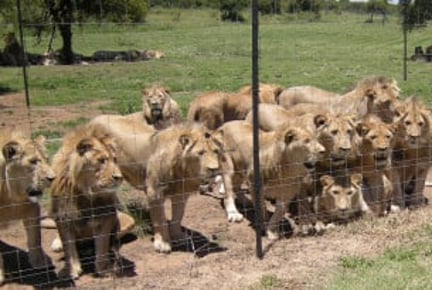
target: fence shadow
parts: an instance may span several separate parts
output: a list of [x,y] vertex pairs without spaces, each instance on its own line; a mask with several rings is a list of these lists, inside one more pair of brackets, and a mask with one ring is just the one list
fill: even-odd
[[6,278],[5,283],[14,283],[32,286],[36,289],[52,289],[56,287],[69,287],[73,284],[69,281],[60,280],[57,275],[51,260],[48,256],[45,256],[47,263],[47,267],[35,269],[31,267],[29,260],[28,253],[25,251],[0,241],[0,251],[3,256]]

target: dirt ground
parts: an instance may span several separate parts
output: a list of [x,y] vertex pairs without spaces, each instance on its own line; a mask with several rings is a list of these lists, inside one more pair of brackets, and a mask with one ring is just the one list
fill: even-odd
[[[329,283],[337,269],[339,259],[343,256],[363,256],[372,257],[381,253],[386,249],[413,242],[410,233],[429,224],[432,217],[432,205],[427,206],[414,211],[405,211],[382,218],[364,219],[335,229],[319,236],[285,238],[272,243],[263,237],[264,257],[259,260],[255,254],[255,234],[249,219],[239,223],[228,223],[219,199],[210,196],[196,194],[191,197],[188,203],[183,225],[192,238],[186,238],[187,246],[177,247],[170,255],[158,254],[153,251],[150,235],[130,235],[125,239],[120,251],[122,258],[123,273],[119,277],[99,278],[92,275],[92,259],[87,256],[82,257],[85,274],[72,284],[68,281],[59,281],[57,273],[63,266],[62,254],[53,252],[50,248],[50,244],[57,231],[47,229],[43,230],[43,245],[48,261],[53,266],[48,269],[34,270],[30,268],[26,251],[25,235],[20,222],[1,232],[0,250],[4,257],[8,279],[2,289],[28,289],[41,288],[45,289],[75,286],[81,289],[225,289],[264,289],[260,284],[266,277],[273,280],[273,288],[265,289],[318,289]],[[90,118],[100,113],[98,109],[98,103],[60,107],[38,107],[28,112],[22,93],[12,95],[0,95],[0,127],[14,125],[29,132],[40,130],[61,130],[60,120],[73,120],[81,117]],[[122,198],[133,200],[144,198],[143,194],[135,190],[122,191]],[[427,188],[425,193],[428,197],[432,196],[432,188]],[[252,211],[248,211],[248,215],[253,215]]]

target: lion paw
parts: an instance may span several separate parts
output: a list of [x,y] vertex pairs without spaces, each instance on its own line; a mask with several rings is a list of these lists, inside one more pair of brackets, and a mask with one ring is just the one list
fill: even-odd
[[153,243],[154,247],[155,250],[160,253],[170,253],[171,251],[171,247],[170,243],[164,241],[159,239],[155,239]]
[[327,228],[325,224],[321,221],[317,221],[314,227],[317,234],[320,234],[324,232]]
[[52,241],[51,246],[51,250],[57,253],[63,251],[63,247],[62,242],[59,236],[58,236]]
[[228,221],[231,222],[241,222],[243,219],[243,215],[237,211],[229,211],[228,214]]
[[279,238],[279,234],[280,233],[269,230],[266,230],[268,231],[266,233],[269,240],[278,240]]

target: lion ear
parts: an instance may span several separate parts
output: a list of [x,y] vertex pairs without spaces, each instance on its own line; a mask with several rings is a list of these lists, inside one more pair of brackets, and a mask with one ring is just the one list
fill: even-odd
[[329,175],[324,175],[320,177],[320,181],[321,185],[325,188],[330,186],[334,184],[334,182],[335,182],[333,177]]
[[359,188],[361,187],[362,179],[362,175],[359,173],[355,173],[351,175],[350,179],[351,183],[356,187]]
[[369,128],[364,123],[360,122],[359,122],[356,127],[356,132],[357,130],[358,135],[363,137],[364,136],[369,132]]
[[192,143],[192,139],[190,135],[186,134],[184,134],[179,137],[179,142],[181,145],[184,150],[188,145]]
[[141,93],[142,93],[143,98],[144,97],[148,97],[150,93],[148,89],[146,88],[144,88]]
[[286,144],[289,144],[296,139],[297,135],[294,129],[291,128],[289,129],[285,132],[284,140]]
[[171,93],[171,89],[167,87],[163,87],[164,92],[168,95],[172,94]]
[[318,114],[314,116],[314,123],[317,129],[327,124],[328,120],[327,116],[326,116],[322,114]]
[[82,156],[87,152],[91,150],[92,149],[94,145],[91,139],[89,138],[84,138],[77,144],[76,149],[79,155]]
[[365,96],[369,99],[373,101],[374,100],[376,99],[376,94],[375,90],[371,89],[367,89],[365,92]]
[[2,153],[6,161],[8,162],[15,158],[19,153],[22,149],[20,145],[15,141],[10,141],[4,145],[2,149]]

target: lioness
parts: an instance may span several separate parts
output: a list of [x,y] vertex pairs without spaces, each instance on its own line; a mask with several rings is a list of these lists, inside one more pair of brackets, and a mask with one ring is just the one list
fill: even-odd
[[306,86],[294,86],[283,90],[279,96],[279,103],[282,107],[286,108],[290,108],[298,104],[303,103],[321,103],[328,104],[334,101],[335,98],[339,97],[339,94],[334,93],[317,87],[305,85]]
[[[260,168],[263,181],[263,197],[276,199],[276,209],[268,223],[266,232],[270,239],[276,239],[280,236],[278,232],[279,225],[286,211],[290,201],[299,194],[302,180],[307,173],[307,168],[311,168],[321,158],[325,149],[317,140],[315,134],[295,123],[287,122],[271,132],[260,132]],[[249,181],[253,180],[252,149],[252,126],[244,121],[232,121],[224,124],[221,128],[224,133],[224,139],[228,154],[233,162],[234,168],[232,179],[233,192],[238,192],[246,176]],[[228,216],[235,210],[234,197],[227,194],[225,202]],[[264,203],[261,199],[260,204],[264,210]]]
[[[55,174],[48,163],[44,147],[45,137],[39,137],[33,141],[15,129],[8,128],[0,130],[0,146],[1,150],[0,159],[0,228],[7,227],[8,223],[22,219],[26,230],[30,264],[34,267],[43,267],[46,265],[45,256],[41,244],[40,212],[40,208],[36,198],[41,196],[44,190],[55,177]],[[5,281],[4,262],[0,253],[0,285]]]
[[162,86],[158,85],[154,85],[150,87],[142,90],[142,101],[143,107],[142,112],[132,113],[134,114],[128,115],[142,120],[148,124],[154,126],[154,128],[158,130],[163,129],[171,125],[179,123],[182,121],[181,113],[180,108],[177,102],[171,97],[168,89]]
[[346,222],[355,217],[360,216],[363,212],[363,204],[364,202],[361,188],[362,184],[362,177],[360,173],[345,173],[347,174],[323,175],[320,178],[320,183],[321,189],[314,201],[314,210],[319,220],[324,223],[322,227],[326,228],[330,223],[339,222]]
[[[187,116],[187,120],[204,123],[209,129],[215,129],[221,126],[225,122],[233,120],[243,120],[252,108],[252,88],[250,85],[242,88],[236,93],[210,92],[206,93],[195,98],[190,104]],[[280,86],[272,84],[259,84],[259,101],[262,103],[277,103],[279,94],[283,90]]]
[[388,124],[383,122],[378,116],[372,115],[368,115],[359,122],[356,129],[360,137],[358,145],[358,154],[354,159],[350,161],[348,166],[355,171],[362,173],[363,179],[363,194],[366,201],[373,212],[377,215],[382,216],[389,212],[391,204],[392,194],[393,189],[388,177],[388,171],[391,165],[391,157],[394,146],[394,139],[397,128],[397,124]]
[[110,268],[110,249],[115,255],[115,265],[119,259],[119,242],[117,238],[119,227],[116,213],[117,197],[116,193],[123,179],[120,170],[115,162],[115,143],[108,137],[96,138],[88,128],[83,126],[65,136],[61,147],[53,158],[52,165],[57,175],[51,186],[52,201],[52,215],[55,219],[65,254],[65,269],[61,274],[77,279],[82,272],[82,269],[77,249],[77,241],[84,239],[94,239],[95,245],[95,271],[97,275],[105,275]]
[[[376,77],[369,77],[359,81],[353,89],[341,96],[332,98],[324,95],[319,94],[314,97],[310,96],[307,98],[307,102],[312,102],[320,104],[321,106],[337,113],[349,115],[355,115],[357,119],[360,119],[368,114],[375,114],[387,123],[392,123],[394,116],[394,109],[398,102],[400,89],[397,84],[396,80],[387,78],[382,76]],[[284,108],[290,108],[289,106]]]
[[[118,163],[125,179],[135,187],[145,191],[149,202],[151,218],[154,230],[154,240],[153,244],[156,251],[166,253],[171,251],[171,241],[186,237],[182,231],[181,224],[188,195],[198,190],[201,184],[212,183],[215,177],[224,173],[223,166],[227,162],[223,150],[222,132],[211,132],[200,123],[191,123],[177,124],[159,131],[124,117],[111,115],[112,116],[99,116],[90,121],[91,126],[97,125],[103,127],[102,131],[111,136],[118,142],[119,150],[117,157]],[[172,207],[172,217],[170,222],[167,221],[164,211],[164,202],[167,198],[171,199]]]
[[[426,178],[431,162],[431,114],[430,110],[426,108],[422,101],[415,97],[409,97],[396,109],[398,128],[395,145],[393,152],[392,181],[394,187],[395,203],[404,209],[407,204],[410,207],[415,207],[425,203],[426,199],[423,194]],[[410,193],[410,183],[414,185]]]

